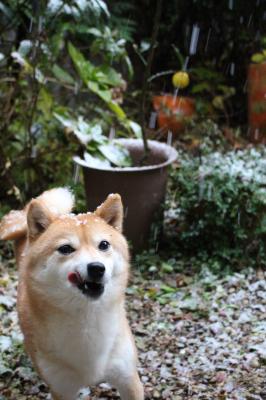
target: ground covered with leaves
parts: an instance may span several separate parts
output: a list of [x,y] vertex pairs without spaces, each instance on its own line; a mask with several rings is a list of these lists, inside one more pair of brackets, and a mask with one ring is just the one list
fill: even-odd
[[[172,400],[191,399],[266,400],[266,273],[262,271],[255,271],[251,269],[221,277],[214,276],[208,271],[192,275],[171,272],[160,275],[156,272],[147,274],[134,271],[131,283],[127,293],[127,304],[129,316],[139,351],[140,366],[139,371],[145,387],[146,399],[163,399]],[[0,400],[48,399],[49,395],[46,386],[42,383],[33,370],[30,362],[23,349],[22,338],[18,325],[16,307],[17,272],[10,261],[7,266],[0,263]],[[119,399],[118,393],[105,383],[89,392],[88,388],[80,394],[80,399],[91,394],[91,399]]]

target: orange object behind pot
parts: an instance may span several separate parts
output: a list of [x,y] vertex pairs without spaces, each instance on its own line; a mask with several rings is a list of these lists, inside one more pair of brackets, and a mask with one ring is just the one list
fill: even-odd
[[248,106],[249,118],[250,134],[253,141],[256,142],[266,143],[266,63],[259,64],[250,64],[248,72]]
[[175,135],[177,135],[183,131],[188,118],[191,118],[195,113],[195,104],[194,99],[187,97],[176,96],[167,94],[168,95],[154,96],[153,99],[153,105],[154,109],[158,112],[158,119],[157,117],[159,128],[164,132],[168,132],[169,130]]

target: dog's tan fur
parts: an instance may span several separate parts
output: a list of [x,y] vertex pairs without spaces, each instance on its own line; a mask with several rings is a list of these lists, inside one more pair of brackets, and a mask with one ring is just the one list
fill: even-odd
[[[129,258],[126,240],[121,233],[123,212],[120,195],[110,195],[104,203],[93,213],[74,215],[70,213],[74,202],[72,194],[65,188],[49,190],[31,201],[22,211],[13,211],[4,217],[0,225],[0,240],[15,240],[16,257],[19,268],[18,309],[20,323],[25,339],[25,347],[40,375],[50,388],[54,400],[74,400],[79,389],[84,386],[93,385],[106,380],[117,387],[123,400],[144,400],[143,388],[138,376],[136,365],[137,357],[135,345],[127,320],[124,305],[124,294],[127,283],[129,266]],[[90,299],[80,292],[68,279],[68,275],[75,267],[83,275],[88,262],[100,261],[106,265],[106,280],[104,293],[97,299]],[[57,251],[58,247],[66,243],[75,248],[75,252],[65,256]],[[112,244],[108,252],[100,252],[97,246],[100,240],[107,240]]]

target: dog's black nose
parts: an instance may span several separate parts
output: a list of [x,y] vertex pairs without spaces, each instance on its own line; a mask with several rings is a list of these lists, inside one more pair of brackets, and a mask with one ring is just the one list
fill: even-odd
[[99,281],[104,275],[105,271],[105,267],[102,263],[98,262],[92,262],[87,265],[87,271],[89,279],[95,281]]

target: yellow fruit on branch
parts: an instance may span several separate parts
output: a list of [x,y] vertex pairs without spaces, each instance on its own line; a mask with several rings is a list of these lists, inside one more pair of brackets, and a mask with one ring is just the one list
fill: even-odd
[[189,85],[190,81],[188,73],[183,71],[177,71],[172,77],[172,82],[174,86],[175,87],[181,89],[185,88]]

